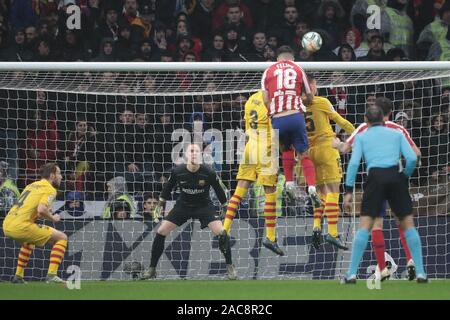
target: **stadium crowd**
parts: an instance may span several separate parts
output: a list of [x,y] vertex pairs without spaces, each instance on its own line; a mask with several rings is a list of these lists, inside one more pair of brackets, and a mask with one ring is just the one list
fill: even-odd
[[[285,43],[295,49],[298,61],[349,61],[450,60],[450,1],[364,0],[348,1],[326,0],[223,0],[160,1],[152,0],[43,0],[39,1],[17,0],[0,0],[0,61],[216,61],[274,61],[276,49]],[[0,177],[11,176],[21,188],[34,179],[40,166],[47,161],[58,161],[65,175],[63,191],[74,202],[84,199],[105,199],[110,202],[122,196],[140,194],[150,210],[171,167],[171,133],[179,127],[190,130],[214,128],[220,130],[243,128],[241,116],[247,96],[242,94],[205,97],[199,100],[194,97],[156,97],[114,96],[8,90],[1,89],[0,94],[0,159],[8,162],[10,169],[2,169]],[[450,84],[435,85],[434,79],[377,86],[323,89],[320,94],[329,98],[339,113],[355,124],[362,123],[366,106],[372,104],[378,95],[386,96],[396,102],[392,120],[405,126],[422,152],[422,167],[416,171],[413,183],[416,188],[448,183],[449,132],[448,127]],[[311,30],[319,32],[324,40],[322,48],[313,55],[301,47],[302,35]],[[67,18],[66,7],[75,3],[81,7],[81,30],[69,30],[66,25]],[[371,3],[381,6],[381,25],[379,29],[367,29],[367,8]],[[232,190],[237,165],[222,164],[215,167]]]

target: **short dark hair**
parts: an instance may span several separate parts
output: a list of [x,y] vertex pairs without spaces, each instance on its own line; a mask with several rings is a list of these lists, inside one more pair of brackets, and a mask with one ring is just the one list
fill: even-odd
[[148,200],[149,199],[157,199],[158,201],[159,197],[159,193],[157,192],[148,192],[146,193],[145,193],[143,198],[144,202]]
[[375,99],[375,105],[379,107],[382,111],[384,116],[388,116],[391,113],[392,109],[392,101],[389,99],[385,97],[379,97]]
[[370,38],[370,42],[372,42],[377,39],[378,39],[384,44],[385,42],[382,36],[378,35],[375,35]]
[[56,173],[58,166],[56,163],[45,163],[40,169],[40,174],[43,179],[47,179],[51,177],[49,176]]
[[282,54],[287,53],[292,55],[293,57],[295,54],[295,53],[293,49],[289,46],[288,45],[284,45],[280,47],[279,47],[276,53],[277,57],[281,55]]
[[381,123],[383,120],[383,112],[381,108],[376,105],[375,105],[367,108],[365,115],[365,116],[367,119],[368,124],[370,124]]

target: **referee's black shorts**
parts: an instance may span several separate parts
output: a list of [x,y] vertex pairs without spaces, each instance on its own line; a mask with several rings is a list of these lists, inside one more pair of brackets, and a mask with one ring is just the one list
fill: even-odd
[[176,204],[164,219],[173,223],[180,226],[190,219],[195,219],[199,220],[201,225],[201,230],[207,227],[209,223],[221,219],[217,213],[215,208],[212,204],[210,205],[199,207],[190,207],[182,205]]
[[397,167],[392,167],[390,168],[371,168],[364,189],[361,206],[361,216],[379,217],[382,210],[382,205],[386,199],[389,203],[390,207],[398,218],[401,218],[412,214],[412,202],[409,192],[408,177],[399,171]]

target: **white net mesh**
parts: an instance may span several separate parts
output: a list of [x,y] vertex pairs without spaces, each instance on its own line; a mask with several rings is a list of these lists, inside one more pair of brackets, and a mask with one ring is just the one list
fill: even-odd
[[[63,170],[64,181],[53,209],[65,218],[55,226],[69,235],[69,247],[61,268],[63,278],[68,265],[81,266],[83,279],[131,279],[124,269],[126,262],[136,261],[148,266],[155,225],[146,211],[153,206],[172,166],[171,151],[178,140],[172,141],[172,132],[182,129],[189,131],[214,129],[223,134],[223,160],[230,151],[232,163],[220,162],[216,153],[212,165],[231,192],[235,189],[239,149],[236,141],[232,151],[226,150],[227,130],[237,134],[243,130],[243,107],[248,96],[259,88],[262,71],[240,71],[234,68],[229,71],[192,71],[195,66],[185,71],[116,71],[0,71],[0,161],[5,161],[2,168],[2,184],[6,175],[20,189],[36,179],[37,168],[47,161],[56,161]],[[450,71],[446,69],[424,70],[342,70],[316,68],[312,71],[320,88],[320,95],[328,97],[338,111],[356,126],[362,122],[367,103],[371,104],[376,96],[386,96],[394,101],[393,120],[405,126],[422,152],[422,167],[415,172],[411,185],[416,220],[423,244],[426,270],[431,278],[450,278],[448,182],[448,106]],[[333,279],[346,271],[351,251],[344,252],[324,243],[318,251],[311,247],[312,212],[300,174],[295,202],[286,201],[283,178],[280,174],[279,200],[282,205],[279,211],[277,235],[280,246],[286,250],[286,257],[275,256],[261,246],[264,235],[261,188],[256,186],[242,203],[232,227],[232,253],[239,277],[253,279],[282,279],[286,278]],[[200,231],[199,222],[188,222],[166,239],[166,248],[158,267],[159,276],[163,278],[223,278],[225,263],[218,249],[218,242],[209,231]],[[400,243],[394,218],[387,218],[385,224],[386,250],[398,265],[397,276],[401,277],[406,265],[405,254]],[[14,273],[20,245],[0,234],[0,278],[7,281]],[[45,277],[50,250],[36,248],[25,275],[29,280]],[[339,231],[347,245],[351,244],[357,218],[344,212],[339,219]],[[3,218],[14,199],[14,195],[2,188],[0,203]],[[365,277],[367,267],[377,264],[369,247],[359,272]],[[203,137],[205,147],[219,143],[206,133]],[[127,205],[124,210],[116,201],[120,196]],[[358,180],[359,188],[364,178],[362,173]],[[345,138],[339,128],[335,128],[340,137]],[[342,156],[344,167],[349,156]],[[108,184],[115,192],[108,193]]]

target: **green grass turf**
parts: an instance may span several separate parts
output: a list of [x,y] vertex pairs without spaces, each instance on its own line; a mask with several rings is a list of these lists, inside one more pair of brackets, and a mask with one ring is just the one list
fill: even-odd
[[328,280],[254,280],[220,281],[184,280],[170,281],[158,280],[154,281],[82,281],[80,290],[69,290],[61,284],[47,284],[43,282],[30,282],[24,285],[15,285],[8,283],[0,283],[0,300],[11,299],[111,299],[154,299],[169,300],[174,299],[193,300],[197,299],[214,300],[232,300],[247,299],[252,300],[279,299],[286,300],[309,299],[414,299],[450,299],[450,280],[434,280],[427,284],[419,284],[403,280],[382,282],[380,290],[368,290],[365,280],[359,280],[356,285],[340,285],[338,281]]

